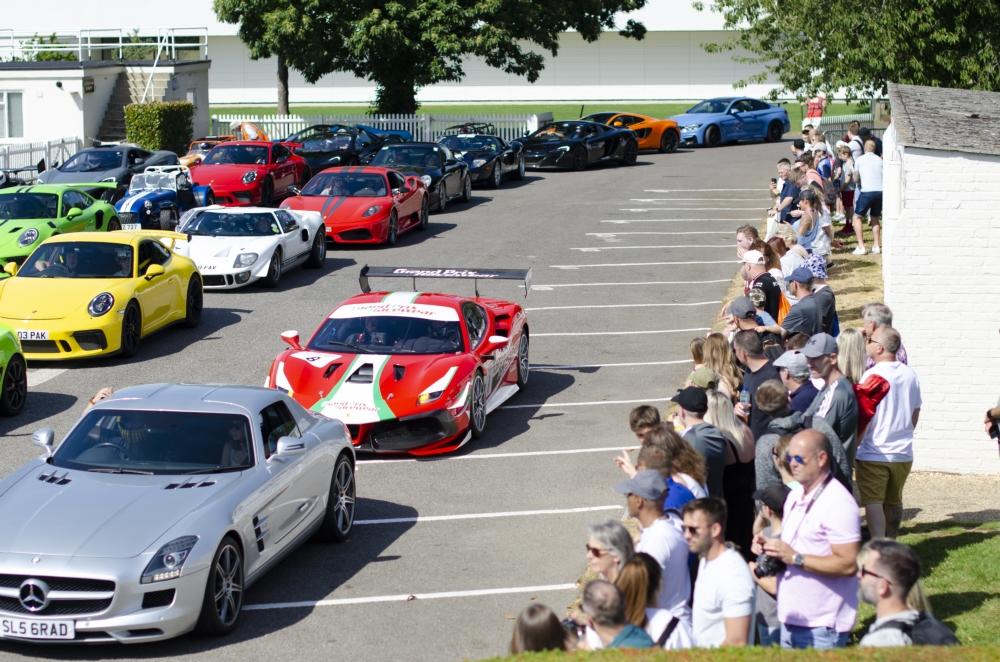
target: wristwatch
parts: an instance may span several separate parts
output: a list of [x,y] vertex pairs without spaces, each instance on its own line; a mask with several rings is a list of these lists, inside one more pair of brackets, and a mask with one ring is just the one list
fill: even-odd
[[795,553],[792,560],[792,564],[797,567],[804,567],[804,556],[800,553]]

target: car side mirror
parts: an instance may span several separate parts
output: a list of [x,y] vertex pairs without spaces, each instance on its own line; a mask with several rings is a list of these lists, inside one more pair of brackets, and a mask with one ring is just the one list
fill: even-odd
[[288,191],[293,195],[297,195],[295,196],[301,195],[301,189],[297,186],[293,185],[288,187]]
[[17,264],[12,261],[8,261],[4,266],[3,270],[10,276],[14,276],[17,271]]
[[32,434],[32,443],[42,448],[45,452],[45,457],[47,458],[51,456],[53,452],[54,440],[54,430],[51,428],[43,428],[36,431]]
[[455,158],[450,158],[445,161],[445,166],[453,166],[457,164],[458,162]]
[[66,214],[67,219],[72,219],[78,217],[82,214],[82,210],[76,207],[72,207]]
[[282,458],[288,457],[301,454],[305,452],[305,444],[301,438],[286,436],[282,436],[277,441],[276,449],[272,456]]
[[283,342],[284,342],[294,349],[301,350],[300,338],[298,330],[289,330],[282,333],[280,336]]
[[145,276],[146,280],[151,280],[158,276],[162,276],[165,272],[163,266],[159,264],[152,264],[147,267],[145,272]]

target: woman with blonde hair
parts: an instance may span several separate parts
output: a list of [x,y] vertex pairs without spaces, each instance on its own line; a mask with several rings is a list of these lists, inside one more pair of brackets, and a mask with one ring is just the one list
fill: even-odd
[[718,333],[711,333],[705,339],[702,349],[705,366],[712,369],[720,378],[718,390],[732,399],[735,393],[738,393],[742,379],[737,369],[729,343],[723,335]]
[[727,504],[727,520],[725,528],[725,538],[734,543],[749,561],[753,556],[750,551],[753,533],[753,523],[755,518],[753,494],[756,486],[755,469],[755,445],[752,431],[735,416],[732,402],[717,391],[707,390],[708,409],[703,420],[721,430],[727,442],[723,480],[723,497]]
[[861,330],[852,328],[842,330],[837,338],[838,356],[838,364],[839,368],[852,384],[858,384],[865,370],[865,362],[866,358],[865,347],[866,342]]

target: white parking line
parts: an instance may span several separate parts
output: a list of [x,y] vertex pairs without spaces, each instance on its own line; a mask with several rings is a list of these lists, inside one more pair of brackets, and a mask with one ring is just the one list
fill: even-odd
[[613,267],[665,266],[666,265],[684,265],[707,264],[738,264],[737,260],[718,260],[714,261],[668,261],[650,262],[628,263],[603,263],[572,265],[549,265],[550,268],[565,270],[572,270],[584,268]]
[[614,367],[658,366],[663,365],[674,365],[678,364],[691,363],[691,359],[684,359],[680,360],[643,362],[606,363],[602,364],[539,364],[531,366],[531,370],[560,370],[601,368]]
[[524,310],[530,312],[557,310],[584,309],[628,308],[643,307],[684,307],[710,305],[715,305],[721,303],[721,301],[706,301],[702,302],[680,303],[649,303],[627,304],[605,304],[535,307],[524,308]]
[[612,250],[635,249],[733,249],[733,244],[724,244],[720,245],[652,245],[630,246],[581,247],[571,247],[570,250],[585,252],[598,252]]
[[734,191],[738,192],[753,191],[761,192],[761,187],[756,188],[713,188],[691,189],[644,189],[644,192],[655,193],[663,193],[680,192],[684,193],[691,192],[727,192]]
[[654,281],[632,282],[600,282],[578,283],[548,284],[532,284],[531,291],[550,291],[558,288],[581,287],[626,286],[667,285],[699,285],[723,283],[728,283],[733,279],[727,278],[725,279],[719,279],[692,281]]
[[762,218],[756,217],[742,217],[740,218],[721,219],[715,218],[676,218],[672,219],[660,218],[653,219],[649,218],[613,219],[604,219],[599,222],[601,223],[624,224],[658,222],[701,223],[716,223],[721,222],[732,223],[755,222],[760,222]]
[[57,377],[68,370],[64,368],[33,368],[28,370],[27,377],[28,388],[34,388],[48,381]]
[[749,206],[744,206],[735,208],[725,207],[708,207],[673,206],[669,207],[633,208],[620,208],[619,211],[636,212],[663,211],[739,211],[747,212],[746,211],[758,209],[762,211],[767,208],[757,208]]
[[559,515],[595,512],[622,509],[622,504],[612,505],[558,509],[552,509],[517,511],[496,512],[432,516],[423,516],[399,518],[387,518],[360,520],[355,520],[354,525],[381,525],[411,523],[419,523],[476,519],[486,519],[516,517],[525,517],[547,515]]
[[427,600],[517,594],[521,594],[576,590],[576,584],[572,583],[548,585],[481,589],[427,593],[389,595],[352,598],[328,599],[291,602],[248,604],[242,608],[246,611],[258,611],[278,609],[307,608],[354,605],[393,602],[406,602],[418,600]]
[[766,202],[770,199],[766,197],[738,198],[724,198],[720,199],[703,197],[699,198],[678,198],[673,197],[669,198],[629,198],[630,201],[637,202],[651,202],[684,201],[717,202],[730,202],[741,201]]
[[699,328],[676,329],[658,330],[626,331],[575,332],[532,333],[531,338],[546,337],[592,336],[636,335],[650,335],[689,332],[698,332],[710,330],[707,326]]
[[499,409],[549,408],[572,407],[607,405],[634,404],[665,402],[671,399],[663,397],[664,398],[653,398],[622,400],[612,400],[581,402],[555,403],[521,404],[500,406]]
[[733,233],[727,229],[723,231],[634,231],[612,232],[597,232],[585,233],[585,236],[592,236],[600,238],[605,238],[623,235],[670,235],[674,236],[697,235],[730,235]]
[[468,460],[503,459],[529,457],[581,454],[590,453],[605,453],[618,452],[624,450],[634,450],[635,446],[620,446],[618,447],[604,447],[539,451],[510,452],[502,453],[485,453],[427,458],[403,458],[368,460],[358,460],[355,465],[377,465],[401,463],[422,462],[462,461]]

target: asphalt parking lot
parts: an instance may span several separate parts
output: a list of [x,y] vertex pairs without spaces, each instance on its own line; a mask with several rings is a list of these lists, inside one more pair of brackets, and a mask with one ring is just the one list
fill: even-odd
[[[454,660],[504,654],[515,615],[533,598],[560,610],[574,598],[573,582],[583,568],[586,525],[621,513],[622,501],[610,488],[620,475],[611,459],[631,442],[626,415],[635,404],[666,402],[689,369],[688,341],[709,328],[736,267],[733,230],[742,223],[760,221],[774,162],[788,151],[784,144],[752,144],[709,149],[685,149],[675,154],[642,154],[631,168],[598,167],[582,173],[529,171],[526,181],[506,183],[499,191],[477,189],[470,205],[456,203],[432,217],[428,231],[406,234],[393,249],[330,250],[324,269],[287,272],[279,288],[206,294],[203,324],[195,330],[172,328],[144,340],[136,359],[31,366],[29,404],[18,418],[0,421],[0,476],[37,454],[29,439],[35,428],[52,427],[61,439],[97,388],[160,381],[183,381],[261,384],[285,329],[298,329],[306,338],[335,303],[357,292],[360,266],[533,267],[533,288],[525,303],[531,328],[532,371],[528,387],[490,416],[486,435],[451,456],[421,461],[359,457],[357,527],[346,545],[306,544],[248,591],[241,625],[232,636],[216,640],[191,636],[141,647],[32,647],[0,641],[0,656],[90,659],[277,659]],[[523,292],[514,281],[481,284],[481,294],[522,300]],[[435,289],[472,293],[472,282],[433,282]]]

